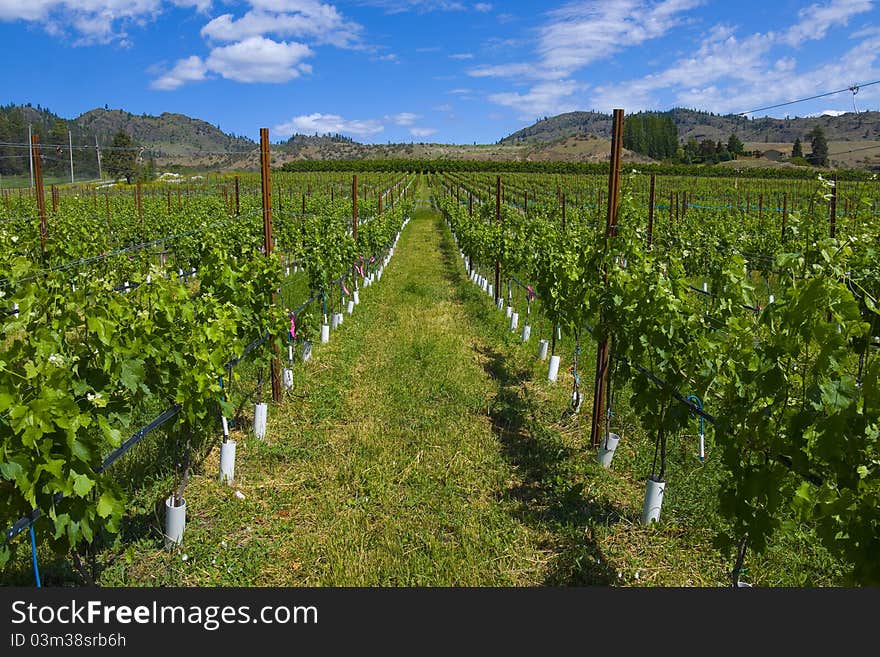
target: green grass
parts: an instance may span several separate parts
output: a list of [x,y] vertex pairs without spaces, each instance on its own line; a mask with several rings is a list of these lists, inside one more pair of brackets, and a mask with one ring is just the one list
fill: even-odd
[[[558,384],[546,382],[547,363],[536,360],[538,339],[549,337],[549,324],[536,321],[528,345],[507,329],[508,319],[467,278],[447,228],[435,212],[419,209],[408,226],[381,281],[361,291],[361,302],[325,345],[315,344],[312,362],[295,364],[294,388],[279,405],[270,404],[267,439],[260,441],[247,432],[254,373],[243,367],[237,397],[247,405],[234,437],[238,442],[235,488],[218,483],[218,446],[199,463],[187,489],[187,527],[182,547],[169,553],[161,548],[161,505],[171,479],[152,476],[132,492],[120,548],[103,548],[96,556],[99,584],[139,586],[607,585],[724,586],[732,563],[711,545],[716,532],[724,530],[715,502],[721,475],[712,456],[711,435],[707,463],[698,463],[694,440],[679,436],[670,441],[667,496],[660,525],[643,529],[638,521],[654,444],[630,419],[626,390],[617,391],[616,422],[624,436],[610,471],[599,467],[589,443],[589,390],[580,416],[567,412],[573,344],[563,339],[556,352],[563,358]],[[747,580],[760,585],[839,584],[846,569],[828,558],[807,529],[772,545],[764,556],[749,555]],[[43,564],[48,583],[77,581],[64,561]],[[582,378],[591,383],[594,344],[583,344]],[[20,584],[29,580],[25,553],[12,577]]]

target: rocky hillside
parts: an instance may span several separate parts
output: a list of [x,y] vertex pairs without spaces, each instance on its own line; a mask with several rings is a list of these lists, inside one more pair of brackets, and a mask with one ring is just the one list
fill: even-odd
[[[817,125],[822,126],[829,141],[849,141],[880,140],[880,112],[870,111],[832,116],[807,117],[783,119],[763,118],[754,119],[733,115],[720,115],[688,109],[677,108],[670,111],[683,142],[692,137],[699,139],[726,140],[731,133],[736,133],[743,142],[793,142],[798,136],[802,139]],[[612,115],[590,112],[572,112],[547,118],[503,138],[499,143],[547,142],[578,135],[593,135],[610,138]]]
[[73,120],[82,130],[98,136],[103,143],[109,143],[115,133],[122,130],[130,134],[136,144],[148,147],[160,161],[175,158],[183,158],[208,164],[224,158],[223,153],[249,151],[258,147],[252,140],[227,134],[221,131],[219,127],[182,114],[164,113],[158,116],[132,114],[122,110],[93,109]]

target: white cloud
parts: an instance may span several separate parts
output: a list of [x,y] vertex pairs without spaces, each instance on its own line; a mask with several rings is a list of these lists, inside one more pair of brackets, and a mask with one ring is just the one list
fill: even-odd
[[213,49],[206,60],[207,68],[228,79],[248,83],[256,82],[275,83],[284,82],[297,78],[303,73],[310,73],[310,67],[301,64],[301,60],[312,55],[312,50],[304,44],[293,42],[278,42],[262,37],[251,37],[237,43]]
[[169,6],[174,6],[206,11],[212,6],[210,0],[28,0],[0,0],[0,21],[16,21],[39,22],[46,32],[54,36],[65,36],[70,29],[78,35],[73,45],[102,44],[116,42],[126,46],[130,44],[129,36],[124,27],[131,24],[139,25],[156,18]]
[[421,138],[430,136],[436,133],[438,129],[432,128],[411,128],[409,132],[413,136]]
[[873,8],[873,0],[832,0],[825,5],[813,4],[798,11],[799,22],[788,29],[780,38],[780,42],[792,46],[797,46],[806,41],[823,39],[831,28],[848,24],[850,18],[859,14],[869,11]]
[[482,13],[487,13],[492,11],[493,5],[489,3],[476,3],[473,7],[475,11]]
[[549,13],[550,22],[539,29],[539,38],[537,46],[538,61],[509,63],[500,65],[476,67],[469,72],[473,77],[526,77],[538,80],[561,79],[595,61],[609,58],[622,50],[662,36],[682,21],[681,14],[702,4],[703,0],[663,0],[657,3],[646,0],[617,0],[613,3],[602,0],[589,0],[585,2],[570,3]]
[[237,19],[231,14],[223,14],[213,19],[202,28],[201,35],[214,41],[239,41],[252,36],[267,36],[307,38],[313,39],[317,44],[329,44],[338,47],[349,48],[359,43],[362,26],[344,19],[335,6],[311,1],[299,2],[270,2],[258,0],[251,0],[251,4],[254,8]]
[[467,8],[464,3],[452,0],[362,0],[362,4],[377,7],[383,9],[390,14],[409,12],[427,13],[435,11],[465,11]]
[[384,131],[384,127],[381,122],[374,120],[348,120],[338,115],[332,114],[313,113],[309,115],[303,115],[295,117],[288,122],[274,127],[273,132],[283,136],[288,136],[296,133],[303,134],[316,134],[338,133],[359,136],[370,136]]
[[406,112],[386,117],[386,119],[400,126],[409,126],[414,124],[421,117],[417,114]]
[[554,82],[543,82],[534,86],[526,93],[507,92],[490,94],[489,100],[500,105],[510,107],[518,111],[522,118],[533,118],[540,115],[553,115],[577,110],[577,104],[570,99],[580,85],[572,80],[561,80]]
[[473,54],[469,53],[459,53],[450,55],[449,56],[450,59],[461,60],[468,60],[473,59]]
[[187,58],[179,60],[172,69],[151,83],[152,88],[160,90],[172,90],[178,88],[187,82],[204,80],[207,73],[207,67],[200,57],[196,56],[192,56]]
[[456,88],[448,91],[447,93],[451,94],[460,95],[465,95],[473,93],[473,90],[468,88]]
[[452,110],[452,105],[448,104],[444,104],[437,106],[433,107],[432,109],[439,112],[448,112]]
[[[695,54],[678,60],[665,70],[633,80],[621,80],[612,85],[596,87],[588,105],[607,111],[610,107],[624,107],[629,110],[658,108],[658,93],[671,94],[672,102],[678,106],[698,108],[720,113],[741,112],[807,97],[844,86],[844,82],[880,79],[880,34],[864,40],[833,60],[806,70],[797,71],[795,60],[770,58],[779,37],[775,33],[755,34],[739,39],[727,28],[716,27]],[[794,114],[802,105],[793,105],[778,111]],[[845,99],[850,92],[843,92],[840,97]],[[871,97],[859,95],[858,100]]]
[[493,93],[488,98],[493,102],[516,109],[524,116],[552,114],[575,109],[576,105],[571,98],[579,85],[571,78],[575,72],[597,61],[610,58],[623,50],[663,36],[683,21],[685,13],[701,4],[704,0],[617,0],[610,2],[603,0],[588,0],[581,2],[571,2],[548,13],[550,21],[538,29],[537,62],[510,62],[502,64],[477,66],[467,72],[471,77],[482,78],[490,77],[532,80],[536,82],[526,93],[512,92]]

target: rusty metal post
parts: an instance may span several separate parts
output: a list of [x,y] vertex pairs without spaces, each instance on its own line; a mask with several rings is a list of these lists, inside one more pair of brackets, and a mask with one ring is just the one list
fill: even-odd
[[650,179],[649,196],[648,219],[648,234],[647,243],[650,248],[652,246],[653,238],[654,217],[655,201],[655,174],[651,174]]
[[[617,235],[617,218],[619,202],[620,175],[623,135],[624,113],[623,109],[614,109],[611,154],[608,188],[608,198],[605,233],[606,242]],[[610,337],[606,336],[598,343],[591,426],[591,444],[595,449],[600,445],[604,424],[608,369],[610,361]],[[608,274],[607,269],[603,273],[604,282],[607,286]]]
[[358,241],[358,192],[357,175],[354,173],[352,180],[352,235],[356,245]]
[[[266,257],[270,256],[273,248],[272,225],[272,210],[270,164],[270,145],[268,128],[260,128],[262,206],[264,234],[264,246]],[[271,375],[272,398],[274,402],[279,402],[281,398],[280,363],[277,344],[273,341],[273,356],[270,367]],[[274,306],[276,292],[272,290],[272,302]]]
[[45,261],[45,254],[47,238],[47,228],[46,211],[43,186],[39,141],[39,136],[32,133],[31,140],[31,154],[33,161],[34,182],[37,200],[40,223],[39,223],[41,246],[41,255]]

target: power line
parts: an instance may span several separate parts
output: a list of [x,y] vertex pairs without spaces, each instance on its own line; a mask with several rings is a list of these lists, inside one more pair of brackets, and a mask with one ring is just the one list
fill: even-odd
[[876,145],[865,147],[853,149],[846,151],[837,152],[833,153],[828,153],[829,156],[846,154],[851,153],[858,152],[880,148],[880,144]]
[[839,90],[823,93],[808,97],[781,103],[769,106],[757,108],[752,110],[736,113],[735,116],[741,116],[757,112],[781,107],[808,101],[829,96],[846,91],[857,93],[859,89],[865,87],[877,84],[880,84],[880,80],[870,82],[861,84],[854,84]]

